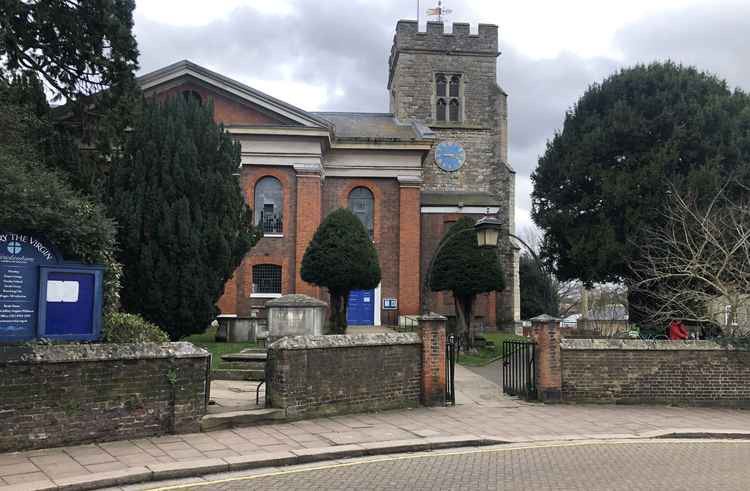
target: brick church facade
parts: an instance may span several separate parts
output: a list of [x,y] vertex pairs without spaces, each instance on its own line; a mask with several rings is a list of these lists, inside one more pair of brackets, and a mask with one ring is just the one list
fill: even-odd
[[[326,292],[300,279],[300,266],[304,251],[325,215],[340,207],[350,208],[364,223],[378,252],[382,273],[381,285],[371,292],[355,292],[350,300],[351,324],[394,324],[400,316],[420,314],[423,276],[440,239],[457,218],[468,215],[479,219],[488,210],[500,218],[508,233],[514,233],[514,172],[507,162],[507,96],[496,83],[498,47],[497,26],[480,24],[477,34],[470,34],[469,25],[454,23],[452,33],[444,33],[443,23],[428,22],[426,32],[419,32],[416,21],[398,21],[388,67],[389,113],[307,112],[186,60],[138,78],[145,95],[161,97],[179,95],[213,101],[214,116],[242,146],[242,164],[238,172],[240,185],[264,236],[244,259],[227,284],[218,305],[223,314],[263,318],[265,301],[283,294],[302,293],[327,300]],[[480,295],[475,308],[475,323],[485,325],[509,325],[519,320],[518,251],[506,234],[501,234],[500,256],[506,276],[505,291]],[[453,316],[453,301],[449,293],[428,293],[429,310]]]

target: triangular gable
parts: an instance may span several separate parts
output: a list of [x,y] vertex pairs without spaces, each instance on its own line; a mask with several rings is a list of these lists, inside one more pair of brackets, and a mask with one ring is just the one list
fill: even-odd
[[256,108],[260,112],[276,122],[289,121],[307,127],[328,128],[330,123],[303,110],[248,86],[186,60],[183,60],[137,78],[137,81],[144,92],[158,91],[160,86],[170,85],[181,80],[193,79],[202,85],[211,87],[220,94],[224,93],[239,99],[247,106]]

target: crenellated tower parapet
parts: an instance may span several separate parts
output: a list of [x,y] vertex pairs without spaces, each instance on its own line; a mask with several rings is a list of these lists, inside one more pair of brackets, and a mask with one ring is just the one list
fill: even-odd
[[477,34],[470,33],[470,23],[452,23],[452,32],[445,32],[444,22],[427,22],[426,31],[419,31],[417,21],[411,20],[399,20],[396,26],[396,30],[389,60],[390,75],[389,80],[389,88],[393,76],[393,72],[401,52],[433,52],[445,54],[462,55],[487,56],[497,57],[499,55],[498,48],[498,26],[491,24],[479,24]]

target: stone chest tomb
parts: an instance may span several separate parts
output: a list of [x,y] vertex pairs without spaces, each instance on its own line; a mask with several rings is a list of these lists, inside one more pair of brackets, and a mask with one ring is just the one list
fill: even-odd
[[287,336],[320,335],[324,334],[324,329],[327,306],[325,302],[303,294],[290,294],[268,301],[266,305],[268,310],[268,342],[270,343]]

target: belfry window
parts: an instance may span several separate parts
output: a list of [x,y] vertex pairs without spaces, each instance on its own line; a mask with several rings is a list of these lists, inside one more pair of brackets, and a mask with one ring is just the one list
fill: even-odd
[[281,274],[282,270],[281,266],[272,264],[259,264],[252,267],[252,294],[257,295],[280,295],[282,292],[282,281]]
[[446,79],[444,75],[438,74],[436,77],[436,95],[439,97],[446,97]]
[[451,99],[450,103],[449,104],[449,117],[450,121],[459,121],[459,103],[457,99]]
[[282,211],[283,197],[283,190],[280,181],[274,177],[268,176],[259,180],[255,186],[254,199],[254,204],[255,224],[262,229],[264,235],[274,235],[283,233],[283,215]]
[[444,121],[459,122],[462,118],[461,110],[462,98],[461,75],[457,74],[450,75],[442,73],[438,73],[435,77],[435,120],[440,122]]
[[436,113],[436,117],[437,121],[446,121],[446,106],[445,99],[441,98],[437,100]]
[[451,98],[455,97],[459,97],[460,87],[460,77],[459,75],[455,75],[451,77],[449,94]]
[[349,209],[358,217],[365,227],[371,240],[373,239],[374,211],[374,201],[373,196],[370,190],[364,187],[358,187],[353,189],[349,195],[348,202]]

